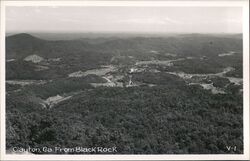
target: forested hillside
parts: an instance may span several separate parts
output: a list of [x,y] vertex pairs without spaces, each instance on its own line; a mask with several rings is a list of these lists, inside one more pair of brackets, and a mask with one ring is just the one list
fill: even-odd
[[[242,35],[187,34],[161,37],[108,37],[82,38],[71,40],[46,40],[27,34],[19,34],[6,37],[6,147],[9,151],[14,147],[65,147],[69,148],[78,147],[117,147],[117,154],[243,154],[243,72]],[[228,150],[227,146],[237,146],[237,150]],[[34,153],[47,153],[42,151]],[[52,154],[60,152],[53,151]]]

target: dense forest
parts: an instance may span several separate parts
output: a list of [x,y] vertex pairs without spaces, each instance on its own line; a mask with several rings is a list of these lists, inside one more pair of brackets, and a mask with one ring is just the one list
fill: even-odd
[[[191,34],[166,37],[92,38],[85,38],[70,40],[61,40],[51,41],[37,38],[28,34],[19,34],[6,37],[6,147],[9,151],[14,147],[64,147],[68,148],[79,147],[117,147],[117,151],[112,154],[243,154],[243,93],[242,40],[241,36]],[[227,146],[237,146],[236,150],[228,150]],[[28,59],[30,55],[34,55],[31,60]],[[37,154],[47,153],[42,151]]]

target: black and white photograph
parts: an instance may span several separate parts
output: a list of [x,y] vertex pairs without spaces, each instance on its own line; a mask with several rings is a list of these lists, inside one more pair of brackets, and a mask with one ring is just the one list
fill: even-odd
[[92,5],[5,5],[5,32],[4,81],[5,97],[4,117],[5,129],[5,153],[9,155],[71,155],[75,156],[84,155],[175,155],[179,154],[190,155],[213,155],[217,154],[228,155],[243,155],[248,153],[244,140],[247,136],[244,130],[250,126],[244,123],[244,108],[249,108],[249,100],[245,96],[250,90],[243,87],[250,82],[244,71],[249,72],[249,64],[244,64],[245,53],[244,38],[244,21],[250,21],[245,19],[242,5],[209,6],[153,5]]

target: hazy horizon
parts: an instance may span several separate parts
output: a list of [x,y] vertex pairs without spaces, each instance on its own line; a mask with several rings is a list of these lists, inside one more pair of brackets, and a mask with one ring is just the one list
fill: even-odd
[[6,33],[6,35],[4,36],[8,37],[17,35],[22,34],[28,34],[41,39],[48,40],[73,40],[85,38],[91,38],[89,39],[96,38],[109,38],[113,37],[120,38],[137,38],[135,37],[146,38],[148,37],[153,38],[157,38],[162,37],[160,38],[175,37],[187,35],[200,36],[205,36],[207,35],[221,37],[219,36],[228,37],[234,36],[235,37],[241,36],[238,38],[242,37],[242,33],[106,33],[97,32],[93,33],[83,32],[79,33],[75,32],[66,32],[68,33],[60,32],[61,33],[55,32],[25,32],[18,33],[20,32],[15,32],[13,33]]
[[6,32],[9,33],[13,32],[18,33],[67,33],[113,33],[160,34],[173,34],[192,33],[219,34],[242,33],[242,8],[238,7],[78,7],[43,7],[28,6],[24,7],[6,7]]

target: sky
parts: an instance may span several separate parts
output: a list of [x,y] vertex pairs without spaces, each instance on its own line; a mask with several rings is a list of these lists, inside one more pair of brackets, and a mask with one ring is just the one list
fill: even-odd
[[10,6],[6,8],[6,32],[134,32],[157,33],[242,33],[242,8],[238,7],[78,7],[74,6],[68,7],[62,6],[58,7],[38,6],[40,7],[34,6],[16,7]]

